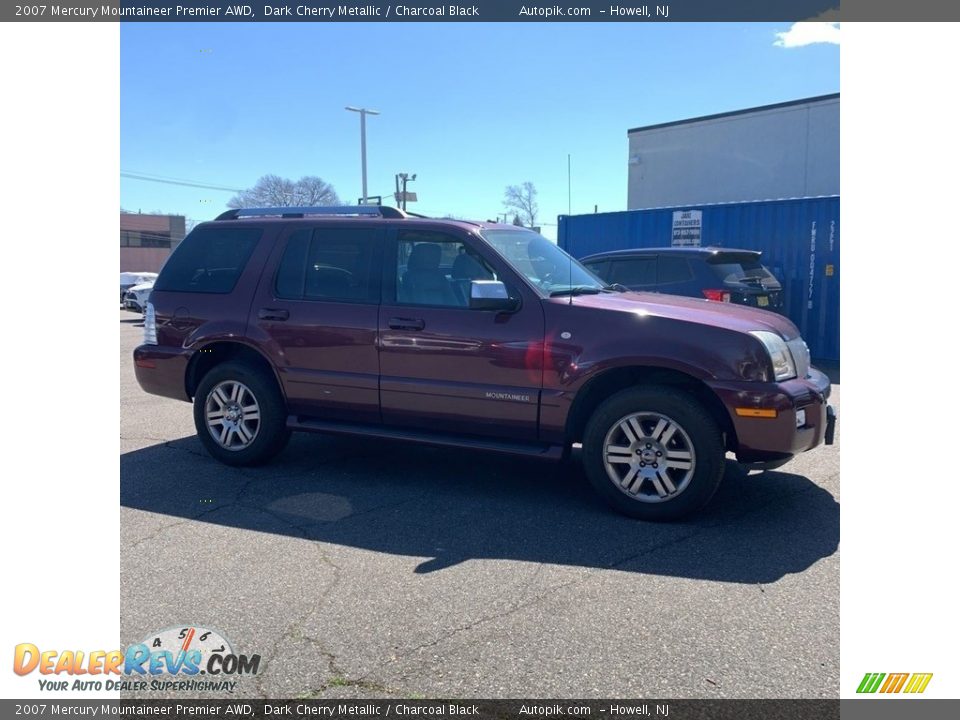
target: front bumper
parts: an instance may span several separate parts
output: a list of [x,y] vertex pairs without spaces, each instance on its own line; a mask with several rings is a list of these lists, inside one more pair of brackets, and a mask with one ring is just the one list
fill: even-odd
[[171,348],[152,345],[143,345],[136,347],[133,354],[136,379],[145,392],[184,401],[192,401],[186,390],[186,370],[194,351],[181,348]]
[[[829,405],[830,383],[826,375],[811,366],[808,376],[778,383],[753,383],[749,382],[719,383],[712,386],[728,410],[735,433],[735,451],[739,462],[771,464],[810,450],[822,443],[833,444],[836,416],[834,408]],[[775,411],[775,416],[750,416],[750,409],[761,411]]]

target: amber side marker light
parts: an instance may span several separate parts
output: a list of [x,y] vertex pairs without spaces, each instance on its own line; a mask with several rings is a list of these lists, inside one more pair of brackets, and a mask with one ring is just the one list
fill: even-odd
[[776,418],[778,413],[776,409],[744,408],[736,408],[736,415],[743,417],[770,418]]

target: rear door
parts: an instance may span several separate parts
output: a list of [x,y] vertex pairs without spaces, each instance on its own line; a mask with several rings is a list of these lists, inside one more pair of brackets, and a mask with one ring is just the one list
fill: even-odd
[[[537,436],[539,398],[542,379],[544,316],[538,298],[517,280],[499,257],[480,241],[466,233],[400,228],[386,246],[383,304],[380,310],[381,409],[384,423],[439,432],[491,436],[530,441]],[[506,283],[512,296],[522,300],[520,309],[511,313],[469,309],[469,281],[498,278]]]
[[250,335],[267,351],[277,370],[292,414],[340,421],[379,422],[377,329],[384,227],[352,220],[347,223],[290,224],[277,244],[261,280],[250,314]]

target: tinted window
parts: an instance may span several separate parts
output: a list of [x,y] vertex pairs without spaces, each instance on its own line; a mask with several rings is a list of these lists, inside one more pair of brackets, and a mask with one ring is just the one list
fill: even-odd
[[657,258],[653,257],[639,258],[615,259],[611,262],[610,283],[618,283],[628,287],[654,285],[656,281]]
[[471,280],[497,279],[496,275],[486,262],[462,241],[443,233],[404,231],[398,235],[397,260],[396,300],[403,304],[468,307]]
[[658,268],[658,284],[674,283],[687,281],[693,279],[693,274],[686,259],[661,255],[659,259]]
[[368,302],[375,302],[376,289],[374,281],[373,260],[378,234],[375,229],[359,228],[320,228],[297,231],[289,238],[277,272],[275,285],[277,297],[292,299]]
[[304,290],[306,260],[310,247],[313,230],[305,229],[293,233],[288,239],[276,276],[275,288],[277,297],[289,299],[302,299]]
[[232,291],[262,233],[261,229],[249,227],[226,227],[207,226],[197,228],[184,239],[166,262],[153,288],[159,291],[210,293],[228,293]]

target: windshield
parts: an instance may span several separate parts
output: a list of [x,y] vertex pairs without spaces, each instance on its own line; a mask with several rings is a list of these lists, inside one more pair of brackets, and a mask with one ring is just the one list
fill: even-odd
[[499,230],[483,229],[481,235],[511,266],[514,270],[526,277],[532,284],[547,295],[556,295],[574,292],[601,292],[606,284],[556,245],[537,233],[527,230]]

